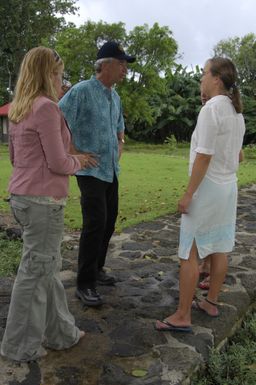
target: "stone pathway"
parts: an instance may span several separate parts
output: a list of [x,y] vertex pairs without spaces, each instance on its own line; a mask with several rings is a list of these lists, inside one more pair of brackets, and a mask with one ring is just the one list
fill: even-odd
[[[113,237],[109,252],[107,270],[115,275],[117,282],[115,287],[99,287],[99,292],[104,296],[105,304],[98,309],[82,307],[74,295],[76,271],[77,246],[79,234],[66,235],[63,245],[63,269],[61,273],[67,294],[70,308],[80,328],[87,331],[85,338],[76,346],[69,350],[60,352],[48,351],[48,355],[37,363],[23,364],[15,364],[0,357],[0,385],[182,385],[189,384],[189,376],[207,361],[210,347],[223,345],[239,326],[245,314],[255,301],[256,295],[256,236],[255,232],[256,216],[256,185],[240,190],[239,198],[236,247],[230,258],[229,271],[220,296],[220,317],[213,319],[193,309],[193,334],[187,334],[155,331],[153,325],[156,319],[162,319],[176,308],[179,293],[178,288],[178,267],[177,248],[179,228],[179,215],[170,215],[151,222],[141,224]],[[0,279],[0,339],[5,324],[12,283],[12,278]],[[199,290],[201,296],[205,293]]]

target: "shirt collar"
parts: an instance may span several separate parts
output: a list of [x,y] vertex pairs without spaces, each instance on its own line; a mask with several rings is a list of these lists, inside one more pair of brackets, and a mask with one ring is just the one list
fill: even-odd
[[97,79],[95,75],[93,75],[92,74],[91,79],[95,84],[96,87],[109,95],[110,94],[112,94],[112,88],[109,89],[109,88],[104,85],[101,81]]
[[216,100],[229,101],[230,103],[232,102],[230,98],[226,95],[217,95],[213,97],[206,102],[206,104],[210,104],[214,102]]

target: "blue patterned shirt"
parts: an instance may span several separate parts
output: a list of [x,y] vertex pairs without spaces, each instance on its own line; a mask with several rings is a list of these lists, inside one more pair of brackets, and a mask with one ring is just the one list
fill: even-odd
[[95,153],[98,157],[99,167],[86,168],[77,172],[76,175],[84,175],[93,176],[104,181],[109,182],[113,182],[114,173],[118,176],[119,171],[118,152],[118,143],[117,132],[124,132],[124,123],[120,98],[115,90],[105,87],[101,81],[97,80],[93,75],[91,79],[81,82],[72,87],[70,91],[66,93],[60,101],[59,106],[63,113],[71,131],[74,145],[78,151]]

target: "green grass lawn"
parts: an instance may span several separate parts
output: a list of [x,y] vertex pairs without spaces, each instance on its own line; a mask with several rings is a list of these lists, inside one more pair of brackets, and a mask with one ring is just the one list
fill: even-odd
[[[176,212],[177,202],[188,181],[187,168],[188,170],[188,155],[189,151],[188,146],[184,146],[171,151],[166,145],[159,146],[153,145],[134,144],[128,146],[121,159],[120,189],[119,196],[120,194],[119,214],[117,224],[117,231],[143,221],[147,221],[168,213]],[[77,186],[75,177],[70,177],[70,197],[65,212],[65,222],[68,227],[76,229],[80,228],[81,223],[81,219],[79,199],[79,191]],[[8,181],[11,171],[8,155],[8,150],[6,146],[0,146],[0,210],[4,211],[8,210],[8,205],[4,200],[8,195],[7,189]],[[256,183],[256,171],[255,173],[256,160],[250,153],[250,157],[241,164],[239,172],[239,185],[242,186],[252,183]]]
[[[120,198],[119,213],[117,224],[117,231],[121,229],[139,222],[149,220],[168,212],[173,212],[176,210],[177,200],[180,194],[179,192],[185,187],[187,180],[186,170],[187,166],[187,159],[180,157],[173,157],[166,155],[157,154],[125,152],[121,160],[120,189],[119,194]],[[72,227],[79,227],[81,222],[80,216],[77,212],[79,204],[79,192],[76,183],[75,178],[71,178],[71,182],[70,197],[66,211],[66,223]]]
[[8,207],[4,200],[8,195],[7,190],[8,180],[11,172],[11,168],[9,158],[8,147],[6,146],[0,145],[0,211],[6,211]]

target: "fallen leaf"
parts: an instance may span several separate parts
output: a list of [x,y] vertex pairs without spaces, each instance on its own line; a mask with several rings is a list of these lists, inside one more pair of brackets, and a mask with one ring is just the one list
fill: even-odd
[[136,369],[132,371],[132,375],[135,377],[143,377],[147,375],[147,370],[141,369]]

